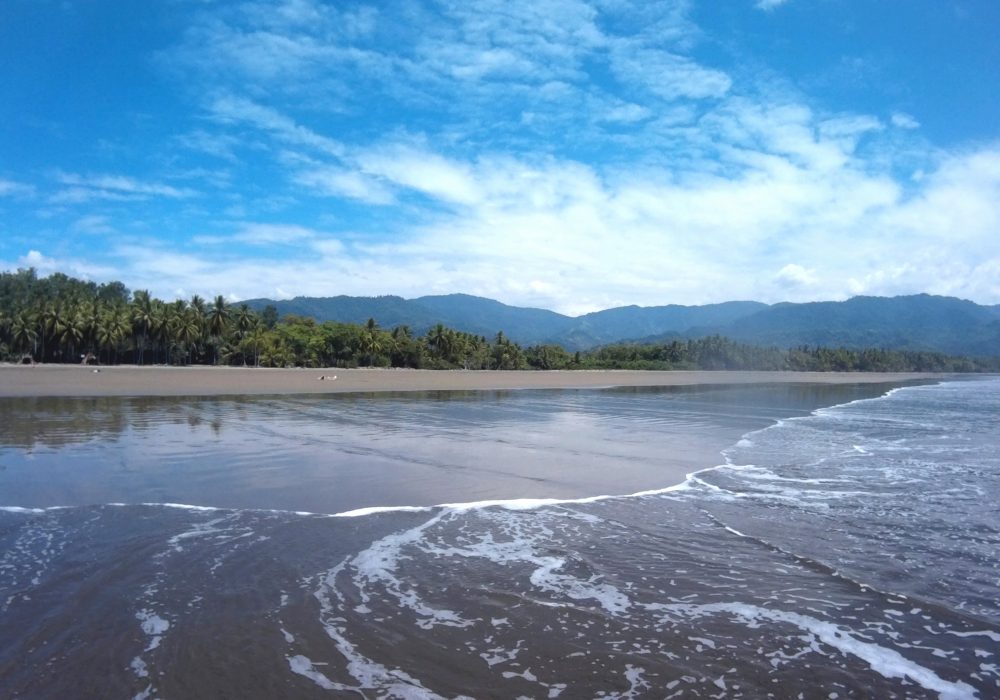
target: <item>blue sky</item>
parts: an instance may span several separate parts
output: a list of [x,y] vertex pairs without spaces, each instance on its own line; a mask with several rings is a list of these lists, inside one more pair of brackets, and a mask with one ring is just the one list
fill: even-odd
[[619,305],[696,304],[730,300],[794,301],[929,292],[1000,304],[1000,3],[991,0],[730,0],[726,2],[597,0],[410,2],[213,2],[209,0],[5,0],[0,15],[0,269],[35,268],[148,289],[162,297],[223,294],[232,298],[465,292],[574,314]]

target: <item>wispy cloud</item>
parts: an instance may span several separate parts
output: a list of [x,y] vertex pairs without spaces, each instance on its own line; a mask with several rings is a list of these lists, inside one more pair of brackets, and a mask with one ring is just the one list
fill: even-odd
[[91,214],[80,217],[71,224],[71,230],[75,232],[94,235],[102,235],[114,233],[115,231],[114,227],[110,224],[109,217],[104,215]]
[[904,129],[916,129],[920,127],[920,124],[915,117],[906,113],[898,112],[892,114],[891,121],[894,126]]
[[773,9],[786,3],[789,0],[757,0],[755,6],[759,9],[767,11],[773,10]]
[[33,195],[35,190],[33,186],[15,181],[0,178],[0,197],[25,197]]
[[353,199],[376,205],[388,205],[395,201],[391,189],[382,181],[365,173],[336,166],[318,166],[303,171],[294,176],[295,181],[322,195]]
[[196,196],[197,191],[186,188],[179,188],[156,182],[144,182],[131,177],[110,174],[84,175],[60,172],[55,177],[56,181],[65,187],[52,195],[49,199],[50,203],[65,204],[76,204],[96,200],[129,201],[157,198],[181,199]]
[[209,109],[214,118],[222,123],[235,124],[244,123],[271,133],[286,143],[311,147],[329,155],[340,156],[344,151],[343,145],[335,140],[319,134],[312,130],[297,123],[292,119],[276,110],[259,104],[247,98],[230,95],[216,97],[211,103]]
[[617,49],[611,53],[611,67],[620,80],[648,90],[657,96],[669,100],[684,98],[699,99],[723,97],[730,89],[733,82],[724,72],[704,67],[689,58],[661,50],[627,47]]

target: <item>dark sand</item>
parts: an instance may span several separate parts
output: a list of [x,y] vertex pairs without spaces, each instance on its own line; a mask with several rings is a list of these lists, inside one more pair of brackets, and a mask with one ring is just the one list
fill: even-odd
[[191,396],[274,395],[454,390],[536,389],[706,385],[759,383],[820,383],[829,384],[906,382],[915,380],[941,378],[946,375],[911,373],[826,373],[804,372],[690,371],[491,371],[380,369],[278,369],[211,367],[150,367],[120,366],[95,368],[73,365],[1,365],[0,370],[0,397]]

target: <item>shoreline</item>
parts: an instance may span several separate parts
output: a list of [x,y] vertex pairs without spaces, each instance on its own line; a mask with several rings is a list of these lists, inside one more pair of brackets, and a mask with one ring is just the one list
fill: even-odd
[[909,383],[914,381],[946,379],[957,375],[931,373],[829,372],[591,370],[441,370],[306,368],[286,369],[228,367],[109,366],[97,367],[74,365],[0,365],[0,398],[61,397],[128,397],[187,396],[196,397],[270,395],[418,392],[423,391],[476,391],[538,389],[567,389],[785,383],[844,384]]

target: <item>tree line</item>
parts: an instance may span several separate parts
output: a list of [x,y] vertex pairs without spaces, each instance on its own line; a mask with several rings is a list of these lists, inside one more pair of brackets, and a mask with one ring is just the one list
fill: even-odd
[[372,318],[365,324],[326,322],[290,315],[280,319],[273,305],[258,312],[244,304],[233,305],[220,295],[209,301],[197,295],[168,302],[153,297],[146,289],[131,293],[120,281],[102,284],[76,279],[59,272],[40,279],[34,269],[0,273],[0,360],[74,363],[89,361],[105,364],[233,365],[262,367],[321,366],[357,367],[366,366],[427,368],[526,369],[525,350],[499,332],[493,340],[438,325],[419,337],[405,325],[383,330]]
[[932,371],[955,372],[1000,371],[1000,358],[961,358],[930,352],[812,347],[786,349],[743,344],[718,336],[651,344],[616,344],[573,354],[559,345],[547,344],[523,348],[500,332],[491,339],[438,325],[419,336],[405,325],[384,330],[372,318],[365,324],[318,322],[311,318],[290,315],[280,318],[272,305],[258,312],[243,304],[233,305],[220,295],[209,301],[197,295],[189,299],[159,300],[143,289],[132,293],[120,282],[98,284],[57,273],[40,279],[34,269],[0,273],[0,360],[13,361],[119,364],[226,365],[265,367],[396,367],[446,369],[659,369],[843,371]]

